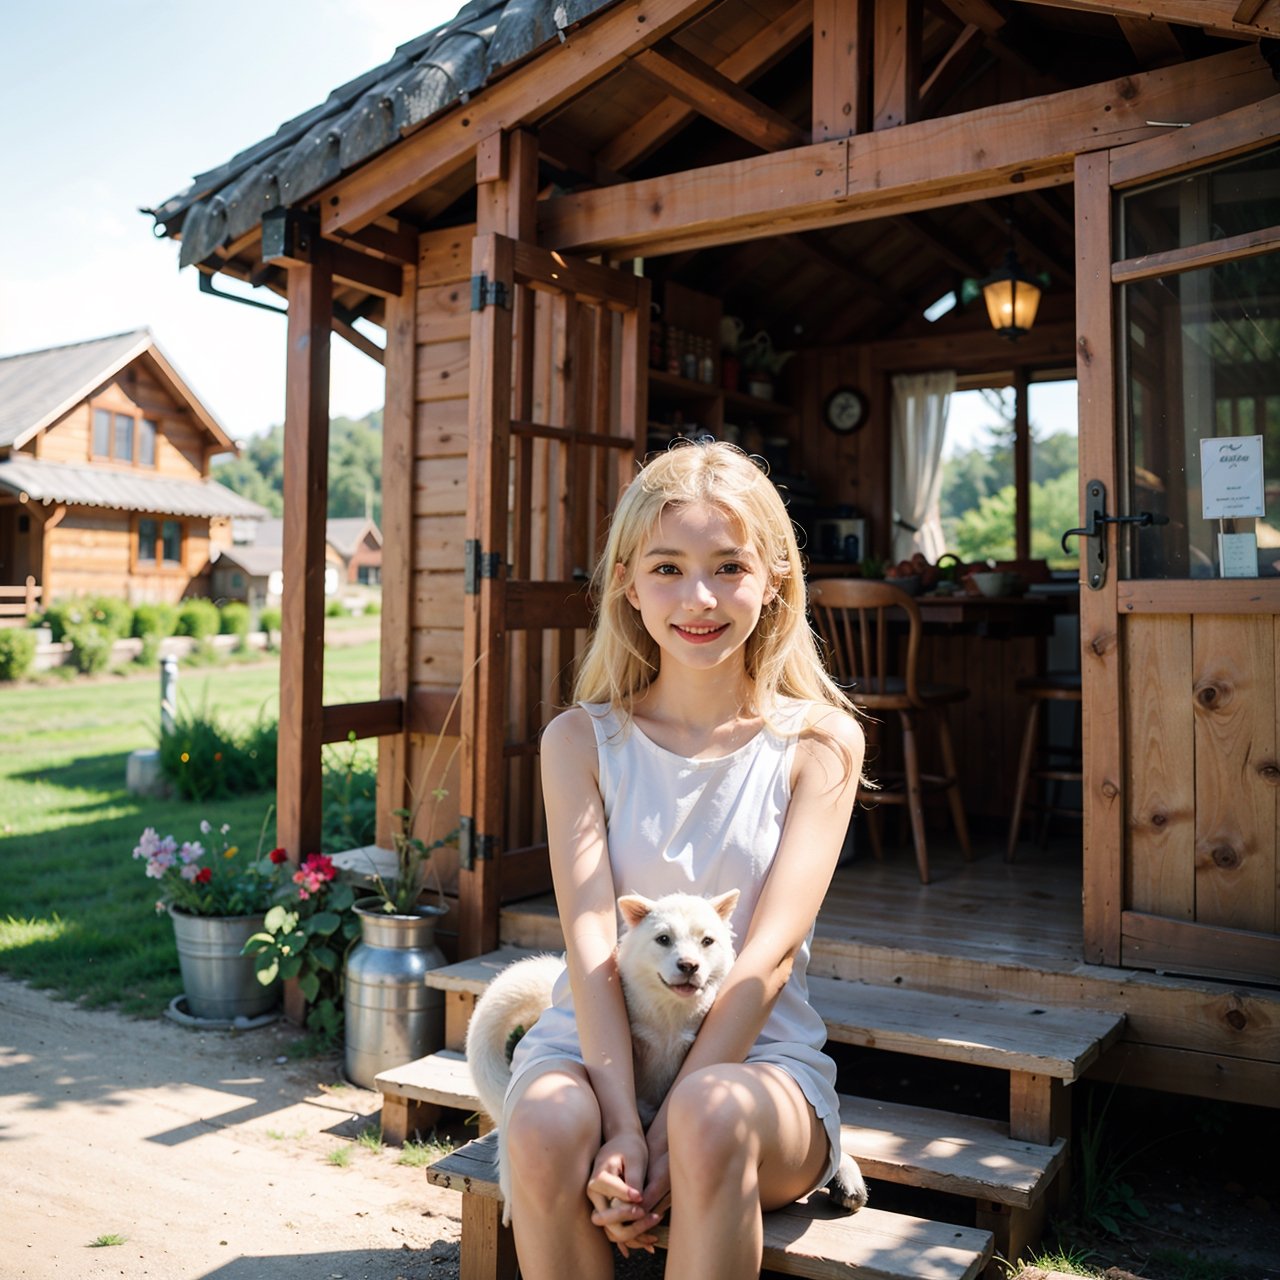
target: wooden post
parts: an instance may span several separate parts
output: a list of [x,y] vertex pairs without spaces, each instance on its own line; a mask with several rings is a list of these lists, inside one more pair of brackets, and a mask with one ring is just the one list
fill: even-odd
[[870,17],[871,6],[862,0],[813,0],[813,27],[812,142],[848,136],[866,131],[869,117]]
[[[402,294],[386,302],[385,395],[382,462],[382,519],[383,551],[381,584],[380,697],[402,699],[407,707],[410,696],[411,607],[414,552],[413,529],[414,427],[416,369],[417,264],[405,267]],[[403,733],[378,738],[377,842],[390,848],[392,811],[408,806],[409,743],[407,718]]]
[[913,122],[917,118],[919,93],[922,22],[921,0],[879,0],[875,7],[874,22],[874,70],[872,121],[873,129],[880,130]]
[[277,838],[294,862],[319,848],[321,829],[321,774],[325,545],[332,278],[326,245],[317,238],[309,262],[288,267],[288,339],[283,463],[284,529],[277,798]]

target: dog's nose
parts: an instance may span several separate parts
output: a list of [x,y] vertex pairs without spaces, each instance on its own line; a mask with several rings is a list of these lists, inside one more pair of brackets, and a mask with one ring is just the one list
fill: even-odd
[[698,971],[699,965],[698,960],[682,959],[677,962],[677,966],[681,973],[689,977]]

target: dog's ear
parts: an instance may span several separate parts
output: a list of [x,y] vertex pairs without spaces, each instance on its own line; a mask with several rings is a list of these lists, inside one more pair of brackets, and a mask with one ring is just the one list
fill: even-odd
[[729,920],[739,900],[740,890],[734,889],[709,900],[710,904],[720,917],[725,921]]
[[634,928],[650,914],[654,907],[655,903],[649,899],[637,894],[620,896],[616,902],[624,920],[629,928]]

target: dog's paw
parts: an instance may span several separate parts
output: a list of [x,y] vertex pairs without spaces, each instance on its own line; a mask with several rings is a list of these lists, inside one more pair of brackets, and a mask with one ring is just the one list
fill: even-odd
[[867,1204],[869,1196],[867,1188],[857,1163],[848,1154],[844,1154],[837,1172],[827,1185],[827,1191],[833,1200],[850,1212],[855,1213]]

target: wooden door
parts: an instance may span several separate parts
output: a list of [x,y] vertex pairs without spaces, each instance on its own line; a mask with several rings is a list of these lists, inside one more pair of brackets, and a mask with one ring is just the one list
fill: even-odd
[[[1280,983],[1280,744],[1276,739],[1280,667],[1280,409],[1280,98],[1275,98],[1132,146],[1081,156],[1076,163],[1078,355],[1082,524],[1099,532],[1081,540],[1085,753],[1085,943],[1092,962],[1251,982]],[[1206,469],[1226,444],[1261,465],[1262,516],[1227,516]],[[1229,510],[1253,511],[1243,493]],[[1223,576],[1243,564],[1249,576]],[[1238,489],[1253,482],[1245,466]]]
[[587,586],[618,493],[634,474],[645,436],[649,282],[629,273],[555,254],[499,235],[476,236],[473,249],[468,521],[464,633],[460,869],[460,957],[496,947],[500,905],[551,888],[536,757],[541,729],[570,699],[576,662],[591,623]]

